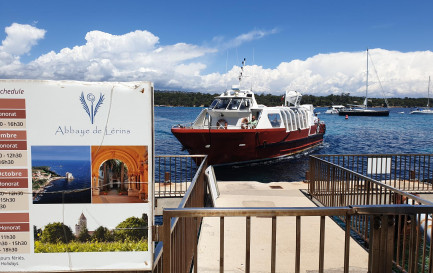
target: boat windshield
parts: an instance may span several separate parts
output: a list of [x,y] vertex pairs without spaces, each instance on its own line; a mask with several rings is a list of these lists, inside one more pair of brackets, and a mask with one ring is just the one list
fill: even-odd
[[215,99],[208,108],[209,109],[213,109],[220,100],[219,99]]
[[215,109],[226,109],[230,101],[230,99],[224,98],[222,99],[220,99],[214,108]]
[[251,100],[249,99],[244,99],[241,103],[239,108],[240,110],[249,109],[249,108],[251,104]]
[[242,101],[242,99],[233,98],[230,103],[228,107],[228,110],[237,110],[239,107]]

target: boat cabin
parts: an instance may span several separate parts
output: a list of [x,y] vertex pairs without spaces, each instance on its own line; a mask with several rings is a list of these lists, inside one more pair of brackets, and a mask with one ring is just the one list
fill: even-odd
[[257,104],[253,91],[247,90],[242,90],[237,86],[233,86],[232,89],[226,91],[216,98],[207,109],[203,109],[192,125],[192,129],[260,129],[285,128],[287,132],[305,129],[317,122],[317,117],[314,116],[314,109],[312,105],[300,105],[300,101],[302,96],[299,92],[294,91],[286,92],[284,106],[278,107],[268,107]]

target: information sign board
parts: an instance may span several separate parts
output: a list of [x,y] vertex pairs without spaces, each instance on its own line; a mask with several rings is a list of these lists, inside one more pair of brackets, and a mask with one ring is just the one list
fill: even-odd
[[132,270],[151,270],[153,253],[152,235],[153,215],[153,190],[152,186],[154,162],[153,103],[153,84],[149,82],[129,82],[125,83],[21,80],[0,80],[0,272],[29,271]]

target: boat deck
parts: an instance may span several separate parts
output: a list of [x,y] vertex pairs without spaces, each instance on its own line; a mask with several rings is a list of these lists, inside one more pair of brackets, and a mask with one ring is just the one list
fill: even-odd
[[[302,191],[307,189],[308,184],[301,182],[279,182],[267,183],[234,181],[236,182],[219,182],[220,197],[216,201],[216,207],[317,207]],[[225,218],[225,237],[224,272],[245,272],[245,218]],[[198,249],[198,272],[219,272],[219,251],[220,222],[219,218],[207,217],[203,221]],[[251,218],[251,229],[254,236],[251,240],[251,272],[270,272],[271,266],[271,238],[272,230],[270,218]],[[295,217],[283,217],[277,221],[277,241],[276,272],[295,272],[296,237],[296,230]],[[301,252],[301,258],[300,272],[318,272],[319,264],[319,217],[302,217]],[[327,216],[325,234],[325,262],[324,266],[325,272],[343,272],[344,260],[344,230]],[[350,272],[367,272],[368,253],[357,243],[351,238],[350,247]]]

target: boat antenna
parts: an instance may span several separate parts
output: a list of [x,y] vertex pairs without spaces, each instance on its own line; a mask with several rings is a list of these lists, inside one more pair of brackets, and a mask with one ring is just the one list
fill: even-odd
[[[226,76],[228,72],[228,51],[227,49],[226,58]],[[226,91],[228,88],[228,82],[226,79]]]
[[240,85],[243,75],[244,68],[246,60],[246,58],[244,58],[244,60],[242,62],[241,71],[239,77],[238,76],[239,81],[239,85]]
[[[251,64],[255,65],[255,52],[253,47],[253,63]],[[255,80],[250,81],[251,85],[250,89],[252,92],[253,88],[253,82]],[[253,78],[256,79],[255,75],[253,74]],[[254,73],[254,69],[253,72]]]

